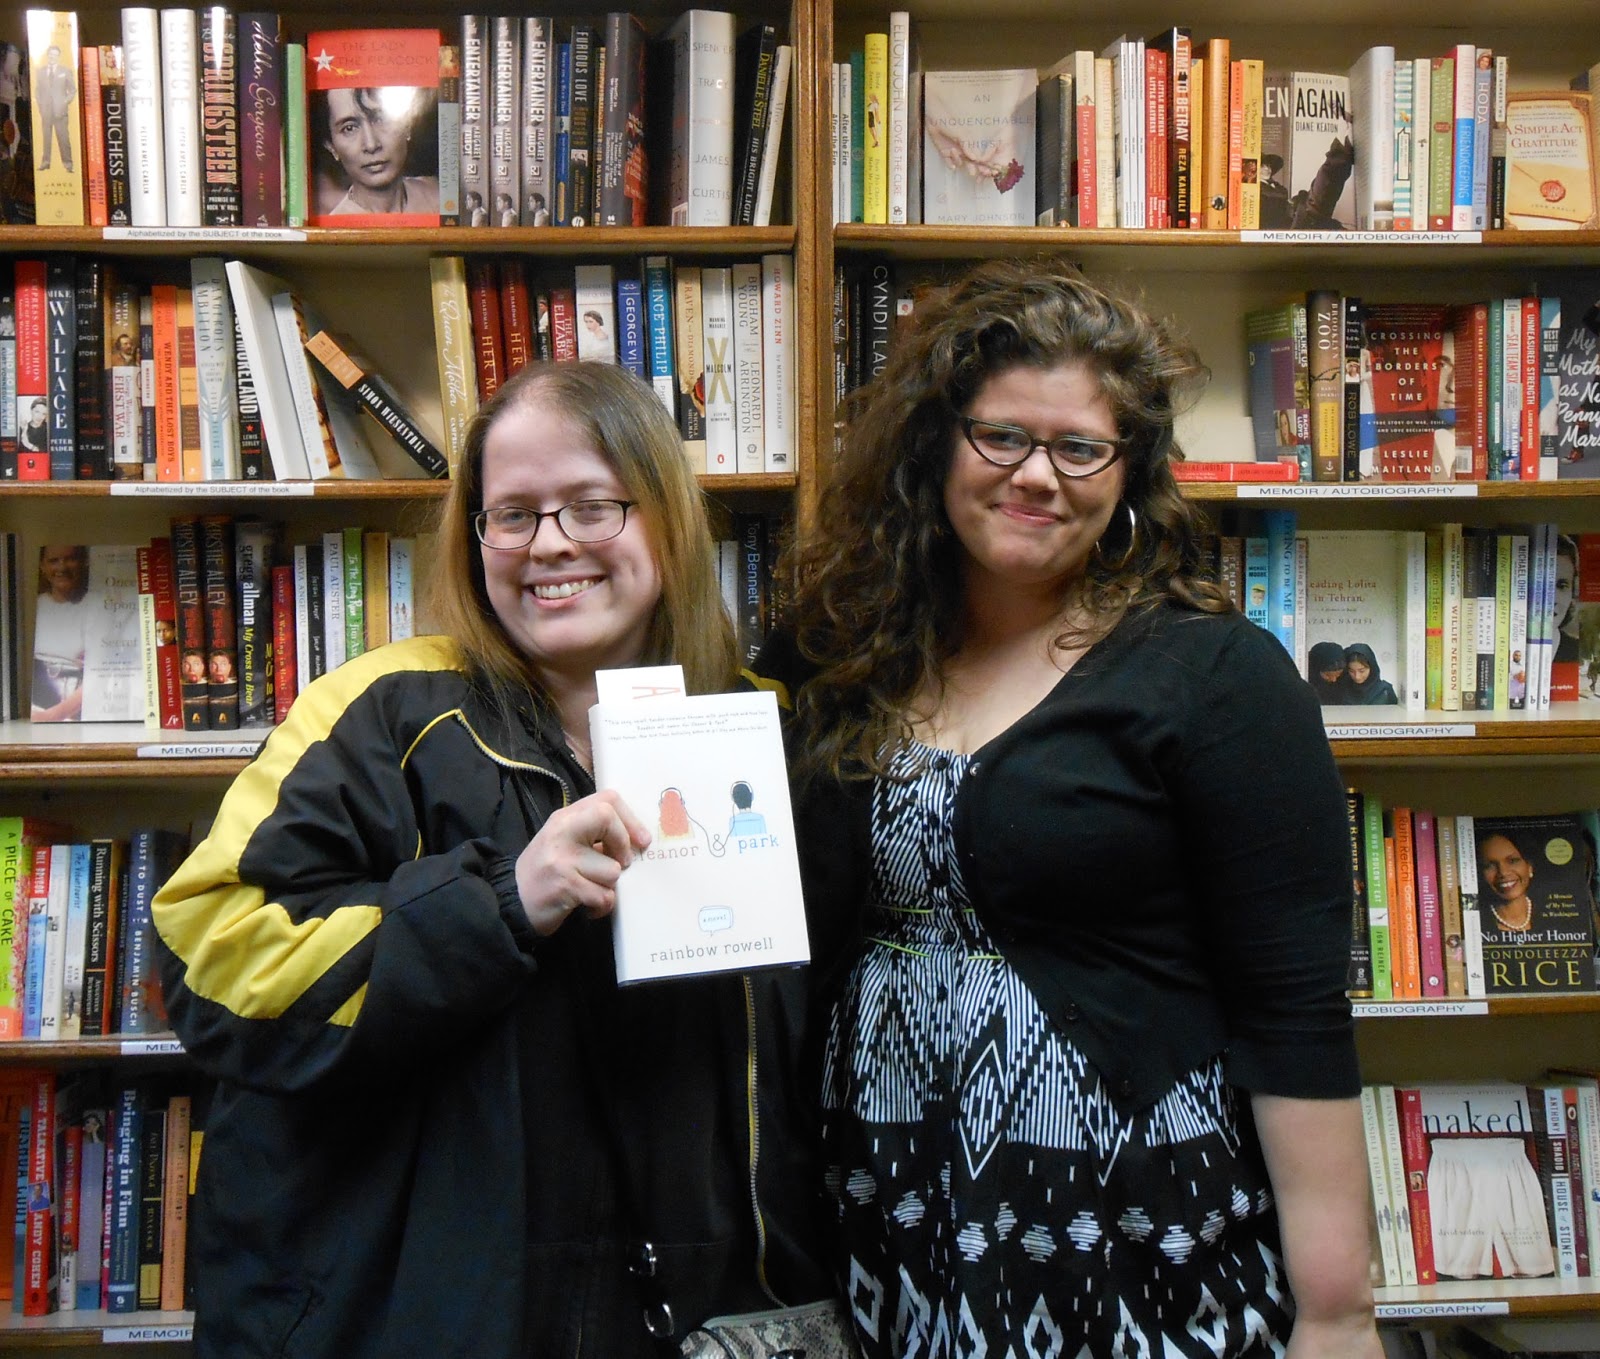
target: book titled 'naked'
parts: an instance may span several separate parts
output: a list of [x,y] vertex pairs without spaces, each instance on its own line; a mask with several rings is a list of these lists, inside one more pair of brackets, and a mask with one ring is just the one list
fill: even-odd
[[809,952],[787,778],[775,698],[771,692],[686,696],[679,666],[599,672],[599,703],[589,711],[596,784],[616,790],[651,831],[651,843],[624,871],[617,885],[614,942],[618,983],[807,962]]

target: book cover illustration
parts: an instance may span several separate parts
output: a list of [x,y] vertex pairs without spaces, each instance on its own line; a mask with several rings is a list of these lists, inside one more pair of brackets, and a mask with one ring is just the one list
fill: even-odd
[[438,139],[439,33],[432,29],[360,29],[314,32],[307,35],[307,96],[312,162],[308,221],[311,226],[390,227],[438,226],[440,222]]
[[[1440,1279],[1549,1277],[1555,1273],[1555,1262],[1539,1176],[1534,1127],[1524,1086],[1488,1082],[1482,1085],[1425,1085],[1414,1088],[1416,1097],[1401,1114],[1405,1135],[1419,1139],[1426,1159],[1420,1168],[1407,1156],[1408,1190],[1424,1189],[1431,1220],[1431,1243],[1435,1272]],[[1404,1128],[1415,1118],[1416,1128]]]
[[1475,818],[1481,922],[1486,988],[1488,994],[1575,992],[1593,991],[1595,983],[1595,927],[1585,826],[1577,814]]
[[589,712],[597,785],[616,790],[652,832],[652,841],[619,878],[613,924],[618,983],[807,962],[809,952],[786,771],[775,698],[770,691],[685,697],[679,666],[600,672],[599,701]]
[[1034,168],[1037,72],[1031,69],[927,72],[924,77],[923,222],[930,224],[1017,226],[1034,225]]
[[1531,230],[1572,230],[1594,226],[1597,215],[1594,179],[1591,95],[1580,91],[1514,92],[1508,96],[1506,118],[1507,171],[1506,176],[1506,227]]
[[1383,482],[1454,481],[1456,472],[1454,336],[1447,306],[1417,303],[1371,303],[1365,311],[1367,359],[1362,364],[1361,379],[1367,381],[1370,366],[1370,399],[1363,393],[1360,467],[1362,479]]
[[31,717],[34,722],[99,721],[141,722],[144,717],[144,687],[139,628],[136,550],[134,546],[99,546],[47,544],[40,549],[35,618]]
[[77,73],[80,53],[77,12],[34,9],[27,13],[29,57],[32,91],[33,182],[36,220],[41,225],[80,226],[86,224],[79,83]]
[[1305,676],[1324,707],[1398,705],[1404,681],[1404,651],[1402,645],[1403,549],[1400,535],[1381,531],[1314,530],[1303,534],[1306,545],[1306,590],[1303,626],[1308,643]]
[[1600,285],[1600,276],[1585,274],[1560,282],[1560,319],[1557,355],[1555,440],[1557,472],[1559,479],[1600,479]]
[[1262,229],[1349,230],[1355,227],[1354,130],[1350,109],[1348,76],[1304,71],[1268,71],[1265,77],[1260,168],[1260,225]]
[[14,42],[0,42],[0,221],[9,224],[32,224],[35,220],[31,89],[26,50]]

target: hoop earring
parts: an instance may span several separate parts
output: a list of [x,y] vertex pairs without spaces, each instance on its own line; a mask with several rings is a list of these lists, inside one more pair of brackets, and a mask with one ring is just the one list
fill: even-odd
[[1109,571],[1118,572],[1126,568],[1133,557],[1137,543],[1138,525],[1137,515],[1131,502],[1123,501],[1122,506],[1128,516],[1129,530],[1127,544],[1121,555],[1115,562],[1107,558],[1102,547],[1104,536],[1094,544],[1093,553],[1097,561]]

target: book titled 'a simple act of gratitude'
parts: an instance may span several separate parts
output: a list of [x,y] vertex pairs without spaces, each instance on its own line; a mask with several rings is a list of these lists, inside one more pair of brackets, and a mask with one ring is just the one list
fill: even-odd
[[613,923],[616,970],[619,983],[807,962],[809,951],[777,703],[769,691],[687,697],[680,666],[603,671],[597,674],[597,703],[589,712],[596,785],[617,791],[650,830],[652,842],[621,874]]

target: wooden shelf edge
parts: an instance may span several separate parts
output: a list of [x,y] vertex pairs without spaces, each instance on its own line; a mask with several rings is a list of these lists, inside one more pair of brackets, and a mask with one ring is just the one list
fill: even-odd
[[1462,1319],[1499,1315],[1534,1317],[1600,1313],[1600,1278],[1574,1279],[1452,1280],[1430,1285],[1376,1288],[1375,1301],[1380,1320],[1425,1319]]
[[[449,481],[428,479],[336,480],[321,481],[172,483],[169,489],[161,483],[96,481],[0,482],[0,499],[15,497],[21,499],[117,498],[169,500],[175,503],[200,498],[262,500],[311,498],[321,500],[370,500],[403,501],[442,498],[448,490]],[[707,493],[793,493],[799,480],[794,472],[717,475],[703,473],[696,480]],[[133,493],[113,488],[138,486]]]
[[0,1066],[57,1066],[129,1061],[167,1061],[184,1058],[184,1052],[171,1032],[143,1034],[121,1034],[70,1039],[0,1039]]
[[985,253],[1074,248],[1140,248],[1183,251],[1204,248],[1235,248],[1241,251],[1296,252],[1374,248],[1396,252],[1402,260],[1417,252],[1482,252],[1520,249],[1579,253],[1600,247],[1600,230],[1580,230],[1556,232],[1482,231],[1480,242],[1427,240],[1436,233],[1414,233],[1423,239],[1397,242],[1393,233],[1336,232],[1306,233],[1294,240],[1270,242],[1246,241],[1240,231],[1182,229],[932,225],[871,225],[851,223],[833,227],[833,243],[838,249],[893,249],[899,246],[937,246],[959,254],[963,249]]
[[165,254],[183,246],[196,253],[212,249],[255,254],[314,250],[427,249],[437,253],[494,253],[536,250],[542,254],[578,254],[673,251],[695,253],[741,250],[793,250],[799,232],[795,225],[759,227],[662,227],[623,228],[589,227],[496,228],[426,227],[374,229],[287,228],[270,230],[219,228],[145,228],[132,235],[108,235],[99,227],[0,225],[0,246],[15,240],[29,249],[96,249],[110,252],[154,248]]
[[24,1317],[8,1312],[0,1314],[0,1331],[6,1355],[25,1349],[48,1349],[97,1345],[191,1341],[194,1321],[193,1313],[186,1311],[140,1311],[125,1313],[68,1310],[39,1317]]

